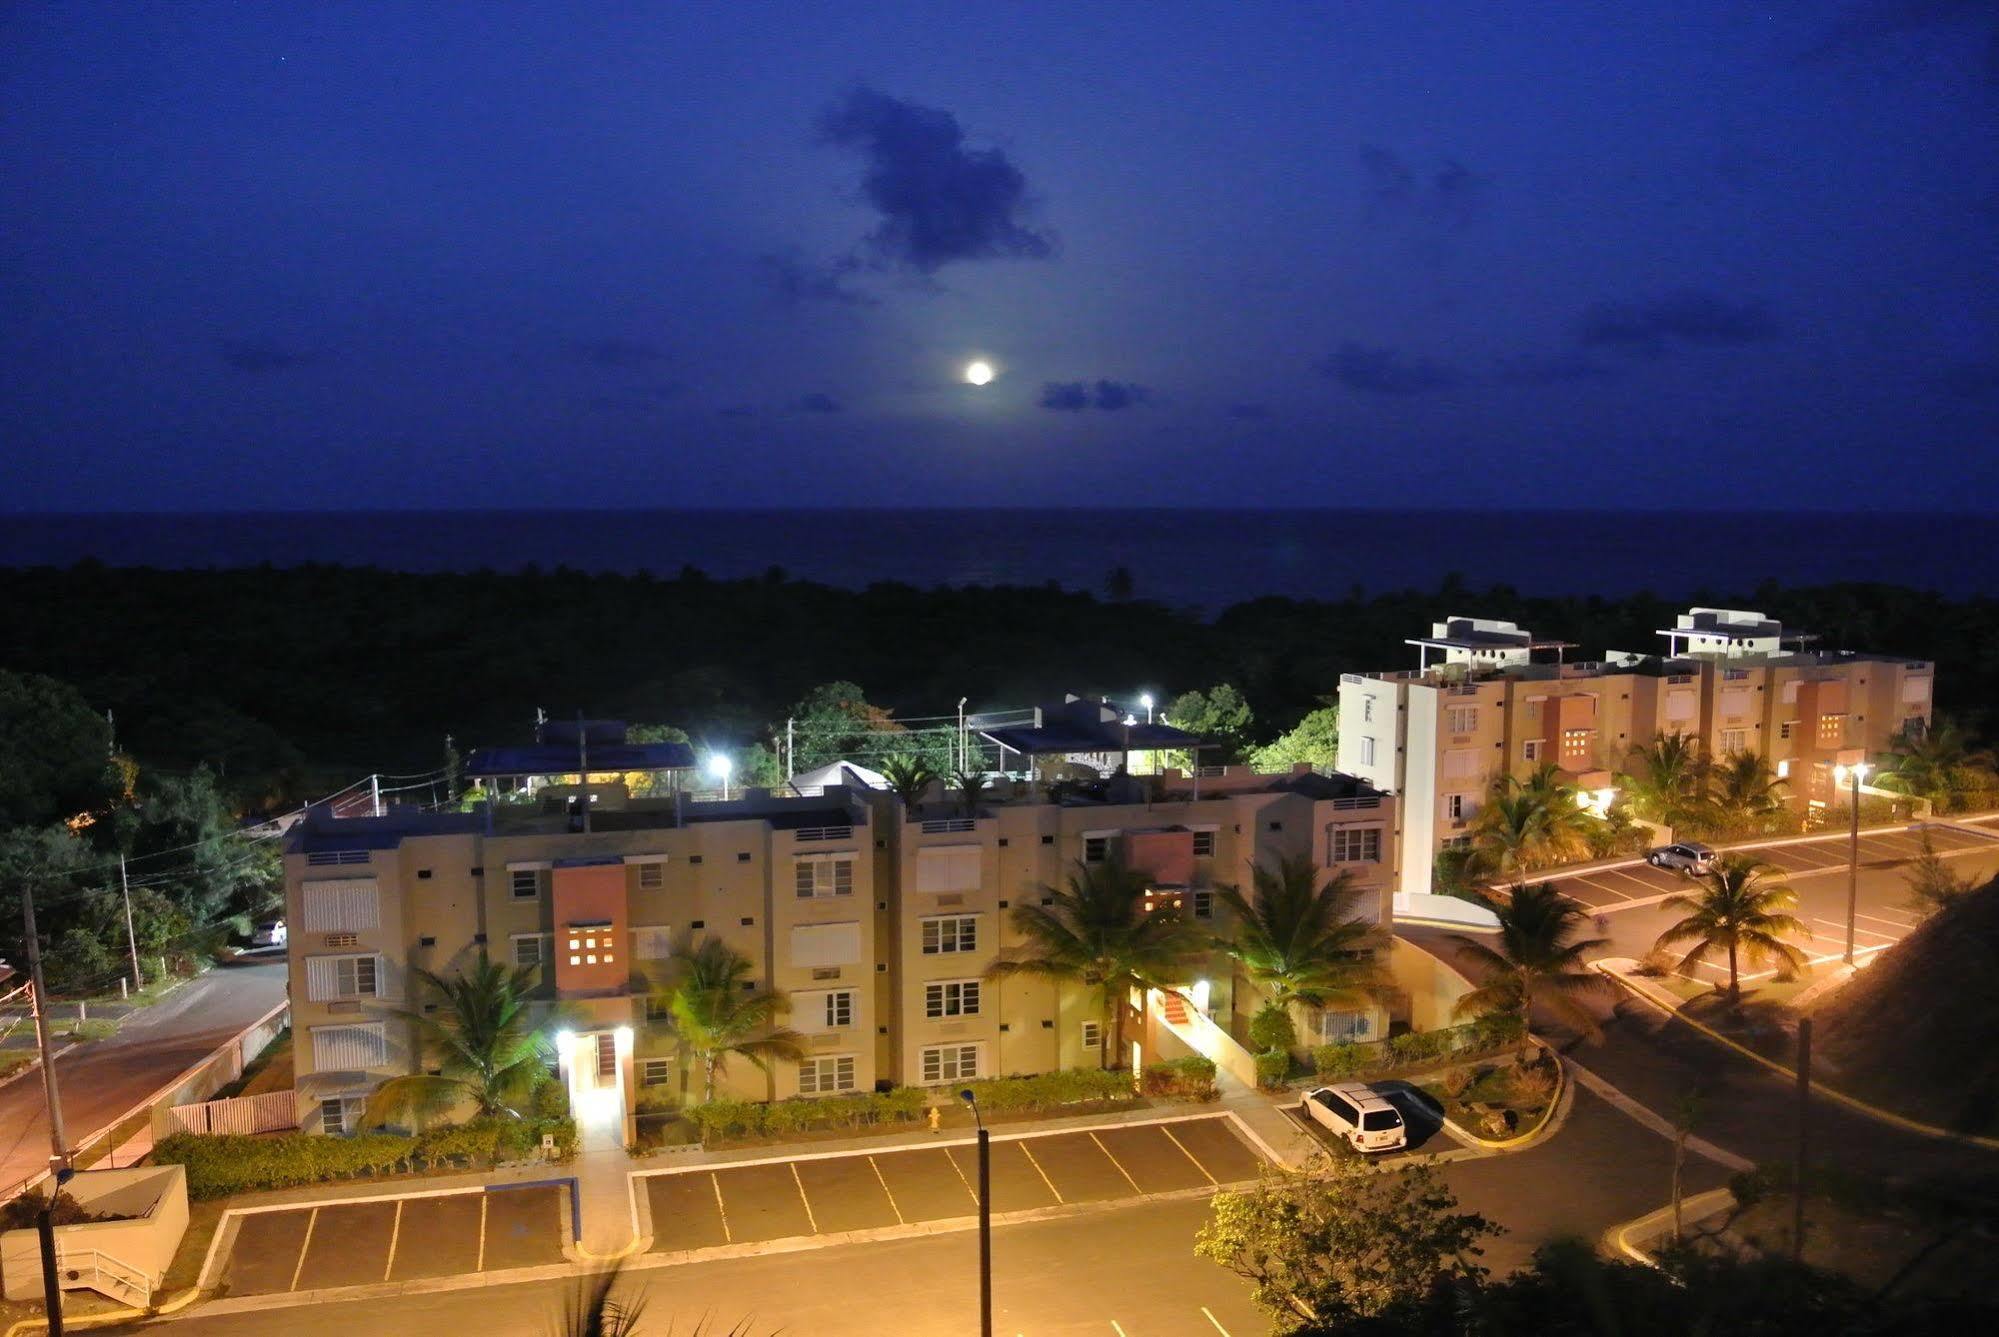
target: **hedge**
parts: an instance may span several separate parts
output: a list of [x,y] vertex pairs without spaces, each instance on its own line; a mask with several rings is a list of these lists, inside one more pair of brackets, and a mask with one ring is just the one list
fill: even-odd
[[1268,1088],[1281,1087],[1289,1078],[1291,1061],[1291,1055],[1285,1050],[1271,1050],[1254,1055],[1254,1062],[1259,1085]]
[[1320,1080],[1340,1080],[1366,1073],[1419,1065],[1437,1059],[1461,1055],[1469,1057],[1518,1045],[1526,1035],[1525,1023],[1516,1014],[1495,1014],[1466,1025],[1436,1031],[1403,1033],[1386,1041],[1332,1043],[1315,1047],[1311,1054],[1315,1071]]
[[1066,1105],[1132,1100],[1136,1098],[1132,1077],[1127,1071],[1078,1068],[1023,1076],[976,1080],[950,1089],[952,1093],[971,1088],[982,1112],[986,1114],[1039,1111]]
[[1216,1097],[1216,1064],[1210,1059],[1197,1055],[1154,1062],[1143,1070],[1144,1094],[1206,1101]]
[[929,1103],[926,1093],[917,1088],[896,1088],[888,1092],[798,1098],[770,1103],[721,1098],[684,1110],[704,1141],[720,1137],[763,1136],[785,1136],[809,1130],[828,1128],[856,1128],[890,1122],[909,1122],[919,1118]]
[[369,1133],[343,1137],[296,1133],[273,1136],[173,1134],[156,1145],[154,1162],[185,1166],[190,1197],[204,1199],[261,1190],[304,1186],[339,1179],[482,1165],[538,1157],[544,1133],[554,1135],[558,1160],[574,1154],[576,1143],[575,1123],[567,1118],[512,1120],[486,1118],[438,1128],[413,1136],[388,1133]]

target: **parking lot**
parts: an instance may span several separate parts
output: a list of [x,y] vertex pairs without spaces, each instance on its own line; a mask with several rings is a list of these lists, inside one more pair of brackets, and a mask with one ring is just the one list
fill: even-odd
[[[1370,1088],[1393,1105],[1403,1117],[1407,1144],[1397,1151],[1368,1153],[1369,1160],[1375,1162],[1394,1162],[1420,1153],[1427,1154],[1454,1148],[1457,1144],[1448,1136],[1442,1137],[1437,1145],[1429,1145],[1441,1132],[1443,1125],[1442,1113],[1431,1099],[1407,1081],[1387,1080],[1369,1083]],[[1280,1106],[1283,1112],[1309,1136],[1330,1150],[1344,1142],[1337,1134],[1307,1115],[1303,1109],[1301,1099],[1287,1101]]]
[[570,1199],[565,1185],[541,1184],[416,1196],[389,1197],[241,1213],[221,1278],[225,1294],[252,1295],[315,1290],[560,1263],[571,1232]]
[[[1641,862],[1633,866],[1597,870],[1556,879],[1562,892],[1596,911],[1610,911],[1624,905],[1690,889],[1687,877],[1674,870],[1655,868]],[[1850,843],[1842,836],[1792,844],[1772,845],[1744,851],[1785,871],[1794,878],[1846,870]],[[1922,834],[1914,832],[1863,833],[1860,842],[1861,868],[1892,866],[1915,858],[1921,853]],[[1934,847],[1941,855],[1963,850],[1993,850],[1993,841],[1948,828],[1934,828],[1929,833]]]
[[[977,1145],[956,1143],[748,1163],[735,1166],[652,1172],[634,1177],[650,1209],[654,1253],[889,1227],[977,1214]],[[1056,1133],[996,1136],[991,1142],[993,1213],[1131,1198],[1146,1194],[1206,1188],[1253,1179],[1264,1158],[1245,1141],[1227,1115],[1206,1116]]]

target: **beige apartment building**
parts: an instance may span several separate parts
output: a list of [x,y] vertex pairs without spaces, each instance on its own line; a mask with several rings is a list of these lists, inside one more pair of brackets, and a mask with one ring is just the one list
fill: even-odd
[[[416,969],[451,978],[480,952],[536,970],[536,1003],[559,1017],[557,1064],[582,1124],[623,1129],[646,1087],[678,1081],[671,1034],[656,1009],[673,950],[714,934],[752,962],[753,981],[790,994],[789,1026],[806,1036],[809,1055],[766,1076],[740,1059],[729,1066],[727,1090],[751,1098],[822,1094],[1080,1066],[1096,1062],[1101,1010],[1086,992],[1030,978],[986,979],[999,952],[1023,945],[1009,913],[1088,864],[1116,858],[1151,875],[1155,895],[1226,937],[1229,919],[1214,888],[1248,881],[1250,863],[1301,854],[1367,888],[1360,911],[1386,926],[1396,870],[1395,800],[1348,775],[1256,775],[1242,768],[1065,782],[1004,781],[971,812],[939,795],[906,814],[893,794],[838,785],[804,796],[634,797],[619,772],[690,766],[669,744],[619,752],[621,728],[589,725],[583,783],[533,783],[524,802],[481,804],[472,812],[343,817],[316,807],[290,833],[285,860],[293,1020],[301,1125],[329,1132],[353,1129],[369,1093],[385,1078],[415,1070],[412,1028],[396,1011],[435,1006]],[[579,773],[574,731],[551,725],[552,745],[474,755],[472,771],[502,789],[517,778]],[[1238,1035],[1254,1000],[1236,990],[1231,959],[1219,947],[1183,982],[1197,1006]],[[1383,1035],[1390,1017],[1372,1010],[1313,1019],[1328,1039]]]
[[1585,792],[1605,802],[1634,750],[1675,732],[1698,739],[1714,757],[1752,751],[1767,758],[1800,808],[1819,808],[1846,798],[1835,781],[1841,767],[1885,753],[1900,735],[1927,728],[1932,716],[1934,664],[1882,654],[1805,649],[1810,640],[1753,611],[1695,608],[1660,633],[1669,646],[1666,655],[1611,651],[1599,660],[1568,659],[1571,643],[1539,638],[1510,622],[1453,616],[1408,643],[1419,648],[1415,670],[1342,675],[1339,769],[1397,797],[1402,818],[1399,895],[1430,891],[1436,853],[1467,838],[1472,820],[1494,781],[1507,773],[1522,778],[1551,762]]

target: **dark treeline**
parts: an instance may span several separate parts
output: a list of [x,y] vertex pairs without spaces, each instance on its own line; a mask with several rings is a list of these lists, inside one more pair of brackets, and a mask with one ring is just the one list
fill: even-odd
[[1447,613],[1503,617],[1580,644],[1575,658],[1662,645],[1656,631],[1691,602],[1756,608],[1820,636],[1819,646],[1886,651],[1940,661],[1938,703],[1980,733],[1999,688],[1999,600],[1960,600],[1878,584],[1708,594],[1688,598],[1528,598],[1504,587],[1476,590],[1455,577],[1438,590],[1310,602],[1259,598],[1207,618],[1140,599],[1109,600],[1051,587],[933,588],[882,582],[859,592],[785,578],[716,581],[691,568],[672,578],[527,568],[517,573],[417,574],[322,566],[204,571],[121,570],[85,562],[69,569],[0,569],[0,667],[47,674],[73,683],[96,708],[115,711],[119,746],[152,766],[183,770],[207,762],[249,800],[256,785],[285,798],[329,775],[438,766],[447,731],[464,747],[522,738],[538,706],[559,717],[583,713],[684,726],[701,738],[745,741],[764,734],[814,683],[846,678],[901,716],[951,713],[962,695],[973,710],[1025,705],[1069,691],[1125,697],[1233,682],[1253,705],[1257,737],[1275,736],[1336,690],[1340,672],[1414,665],[1405,640]]

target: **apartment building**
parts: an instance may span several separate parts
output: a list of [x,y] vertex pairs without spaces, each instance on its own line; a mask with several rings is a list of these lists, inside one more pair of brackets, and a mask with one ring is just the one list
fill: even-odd
[[[1361,909],[1385,924],[1395,867],[1395,800],[1348,776],[1256,775],[1241,767],[1133,779],[1004,782],[969,812],[937,791],[908,813],[891,793],[837,785],[800,797],[753,790],[724,802],[680,792],[634,798],[625,774],[665,773],[669,792],[694,761],[680,745],[625,746],[620,725],[548,726],[536,747],[475,752],[467,771],[499,795],[526,781],[521,800],[481,803],[468,813],[392,809],[382,816],[343,817],[316,807],[288,835],[285,860],[296,1073],[304,1127],[348,1131],[382,1079],[415,1070],[415,1039],[398,1010],[436,1006],[416,970],[450,978],[484,951],[536,971],[535,1004],[559,1016],[557,1065],[582,1123],[621,1128],[646,1087],[678,1080],[671,1035],[655,1008],[673,950],[711,934],[752,962],[752,984],[783,989],[810,1053],[766,1076],[740,1060],[726,1074],[726,1090],[756,1099],[871,1089],[879,1083],[931,1084],[1094,1063],[1101,1038],[1097,1000],[1039,979],[988,980],[984,972],[1001,951],[1023,945],[1008,912],[1085,865],[1118,858],[1152,875],[1156,897],[1227,933],[1216,886],[1249,881],[1249,864],[1301,853],[1373,890]],[[1240,1033],[1232,964],[1218,948],[1186,981],[1198,1005]],[[1340,1038],[1383,1034],[1389,1018],[1377,1009],[1327,1018],[1322,1032]],[[1015,731],[1010,746],[1032,754],[1037,742]],[[1161,748],[1186,742],[1147,735],[1140,741]]]
[[1888,750],[1899,736],[1929,727],[1935,665],[1890,655],[1806,649],[1811,640],[1752,610],[1694,608],[1661,631],[1667,653],[1609,651],[1599,660],[1569,660],[1572,642],[1542,639],[1510,622],[1452,616],[1408,643],[1419,648],[1416,670],[1342,675],[1339,768],[1399,798],[1402,817],[1399,894],[1430,891],[1436,854],[1465,835],[1493,782],[1504,774],[1525,777],[1550,762],[1597,802],[1606,802],[1634,750],[1675,732],[1698,739],[1714,757],[1752,751],[1767,758],[1801,809],[1841,802],[1840,768]]

